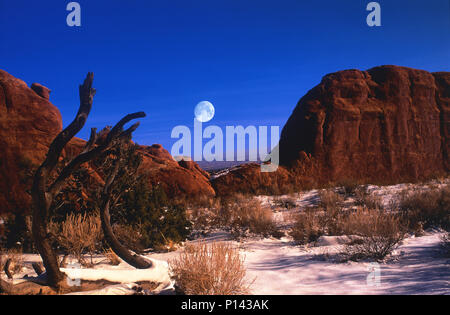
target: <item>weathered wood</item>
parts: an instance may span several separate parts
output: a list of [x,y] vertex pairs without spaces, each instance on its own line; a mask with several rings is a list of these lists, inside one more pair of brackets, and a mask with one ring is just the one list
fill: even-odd
[[100,144],[96,143],[98,137],[95,129],[92,129],[90,138],[86,146],[82,152],[71,160],[59,173],[53,183],[49,183],[51,173],[55,169],[64,148],[71,139],[83,128],[91,110],[96,90],[92,87],[94,74],[89,72],[84,82],[79,88],[80,102],[79,109],[74,119],[53,141],[50,146],[46,159],[38,169],[35,174],[31,193],[33,201],[33,212],[32,233],[36,247],[42,258],[46,273],[49,285],[58,288],[64,286],[66,277],[60,270],[57,256],[52,247],[51,242],[51,236],[48,232],[49,212],[51,206],[54,199],[63,188],[69,178],[81,165],[94,159],[109,149],[115,142],[130,137],[132,133],[139,125],[135,124],[123,132],[123,126],[130,121],[137,118],[145,117],[145,113],[141,112],[127,115],[118,122],[108,134],[105,141]]
[[112,203],[112,185],[118,173],[120,164],[119,161],[116,161],[113,170],[106,180],[102,196],[102,205],[100,208],[100,214],[103,232],[108,244],[114,252],[119,257],[132,266],[138,269],[147,269],[153,266],[152,262],[148,260],[141,256],[134,254],[119,242],[113,231],[112,227],[110,223],[110,207]]
[[4,266],[4,271],[8,278],[9,279],[13,279],[13,276],[10,270],[11,262],[12,262],[11,258],[8,258]]
[[42,263],[39,263],[35,262],[31,264],[33,265],[32,266],[37,275],[39,276],[44,273],[44,269]]

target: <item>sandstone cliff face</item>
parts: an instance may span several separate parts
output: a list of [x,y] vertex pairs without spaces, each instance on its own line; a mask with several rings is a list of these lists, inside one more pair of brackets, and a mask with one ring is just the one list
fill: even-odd
[[381,66],[366,71],[348,70],[330,74],[324,77],[321,83],[308,92],[299,102],[283,129],[280,141],[280,168],[276,173],[262,174],[257,166],[239,168],[212,181],[219,195],[223,189],[225,194],[231,193],[232,187],[227,184],[247,178],[247,182],[236,191],[250,192],[258,188],[251,183],[261,183],[263,190],[267,189],[267,182],[279,182],[286,178],[292,185],[302,188],[349,180],[363,182],[388,183],[424,179],[437,175],[449,174],[450,166],[450,72],[433,73],[397,66]]
[[[42,85],[35,83],[29,88],[26,83],[12,76],[4,71],[0,70],[0,213],[10,213],[29,212],[31,208],[31,199],[27,191],[31,190],[31,173],[43,162],[51,142],[62,129],[62,120],[59,110],[49,102],[50,90]],[[146,174],[150,185],[162,184],[170,197],[186,197],[182,194],[194,197],[200,195],[214,195],[214,191],[209,183],[208,174],[199,168],[197,164],[192,162],[180,163],[176,162],[166,150],[159,145],[142,146],[138,152],[143,155],[143,161],[140,171]],[[74,137],[64,149],[63,155],[70,156],[74,155],[81,151],[87,141]],[[100,184],[104,181],[99,174],[92,170],[93,181]]]
[[62,128],[62,120],[59,110],[49,102],[48,98],[44,98],[27,86],[25,82],[15,78],[4,71],[0,70],[0,212],[21,212],[30,210],[31,199],[26,192],[30,187],[28,172],[34,167],[40,164],[45,157],[49,144]]
[[325,76],[320,84],[314,88],[300,101],[283,129],[280,142],[280,159],[282,165],[293,166],[302,152],[308,154],[318,163],[320,170],[320,181],[350,179],[369,181],[393,182],[426,178],[449,171],[448,164],[448,115],[449,73],[432,74],[424,71],[394,66],[382,66],[365,71],[351,70],[338,72]]

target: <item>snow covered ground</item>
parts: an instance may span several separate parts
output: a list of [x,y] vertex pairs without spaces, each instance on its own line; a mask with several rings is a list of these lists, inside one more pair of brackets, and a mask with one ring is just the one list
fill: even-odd
[[[392,258],[386,262],[378,264],[359,262],[337,263],[332,258],[341,248],[339,238],[330,237],[322,243],[331,245],[311,247],[295,246],[290,239],[284,238],[280,240],[274,239],[251,240],[240,243],[234,242],[244,256],[247,269],[247,276],[250,281],[254,280],[251,293],[261,295],[327,294],[325,295],[346,294],[450,294],[450,260],[440,257],[439,248],[441,232],[431,232],[422,237],[405,239],[402,245],[397,249]],[[150,257],[169,261],[177,256],[177,252],[154,254]],[[226,234],[216,234],[207,238],[206,242],[222,240],[230,241]]]
[[[359,262],[337,262],[336,257],[343,245],[347,241],[347,237],[321,237],[315,244],[307,246],[296,246],[288,236],[280,239],[270,238],[247,238],[239,242],[232,240],[230,234],[224,231],[215,231],[202,240],[207,242],[220,241],[229,241],[236,245],[245,257],[248,281],[253,281],[250,293],[264,295],[325,294],[425,294],[450,295],[450,259],[443,257],[439,251],[440,236],[444,233],[437,231],[427,231],[423,237],[407,237],[390,258],[383,263]],[[157,267],[152,270],[137,270],[123,262],[118,266],[107,265],[103,256],[96,256],[94,269],[73,269],[69,268],[64,270],[70,277],[88,280],[108,280],[117,284],[92,292],[83,292],[83,294],[133,294],[137,281],[153,281],[161,284],[156,292],[170,292],[172,284],[169,278],[168,263],[183,251],[182,247],[175,252],[147,254],[147,258],[154,261]],[[288,196],[296,201],[297,207],[289,210],[273,207],[275,198],[264,196],[258,197],[263,204],[270,205],[274,210],[275,217],[282,228],[287,228],[286,215],[300,211],[303,207],[313,205],[318,202],[318,190],[311,191]],[[405,189],[415,189],[406,184],[387,187],[370,187],[371,191],[379,195],[387,206],[395,196]],[[27,266],[13,283],[20,283],[24,275],[35,276],[30,264],[41,259],[36,255],[24,255]]]

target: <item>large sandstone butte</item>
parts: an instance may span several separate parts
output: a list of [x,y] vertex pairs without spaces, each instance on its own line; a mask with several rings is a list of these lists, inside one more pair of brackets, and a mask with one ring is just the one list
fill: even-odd
[[[241,191],[269,190],[268,181],[260,179],[272,177],[272,182],[277,182],[289,172],[289,180],[293,185],[302,186],[321,185],[342,181],[389,183],[426,179],[438,175],[448,175],[450,168],[449,154],[450,150],[450,72],[430,73],[426,71],[396,66],[380,66],[367,71],[351,70],[342,71],[326,75],[318,85],[312,89],[300,100],[283,129],[279,145],[281,166],[278,171],[269,175],[260,173],[258,165],[238,169],[214,180],[213,185],[219,195],[222,189],[226,194],[230,191],[229,184],[237,180],[248,184],[240,188]],[[245,187],[260,182],[263,188],[254,187]]]
[[[30,211],[31,203],[31,198],[27,191],[31,189],[31,179],[32,171],[41,164],[44,159],[51,142],[62,129],[62,120],[59,110],[49,102],[50,90],[43,86],[35,83],[29,88],[26,83],[12,76],[4,71],[0,70],[0,213],[25,213]],[[194,162],[176,162],[166,150],[159,145],[148,146],[141,146],[139,152],[143,157],[141,171],[147,174],[148,184],[153,185],[159,184],[163,186],[170,197],[181,196],[194,197],[200,195],[214,195],[214,191],[210,185],[208,174],[204,173]],[[85,141],[74,137],[66,148],[64,154],[69,155],[76,153],[84,147]],[[96,182],[102,182],[101,176],[95,173],[91,174]]]

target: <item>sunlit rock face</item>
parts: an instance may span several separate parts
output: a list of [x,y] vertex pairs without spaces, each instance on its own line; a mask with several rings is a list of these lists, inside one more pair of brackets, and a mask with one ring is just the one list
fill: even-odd
[[[320,84],[310,90],[298,103],[282,131],[280,142],[280,167],[276,173],[261,173],[259,166],[255,165],[238,168],[212,181],[217,193],[250,192],[273,191],[306,187],[316,187],[343,181],[382,183],[393,183],[425,179],[441,175],[447,175],[450,169],[450,72],[429,73],[425,71],[395,66],[380,66],[367,71],[351,70],[342,71],[326,75]],[[236,182],[243,185],[231,185]]]
[[46,155],[49,145],[54,138],[62,129],[62,120],[59,110],[49,102],[49,90],[42,85],[34,84],[35,91],[28,87],[25,82],[16,78],[0,69],[0,213],[9,212],[25,212],[31,209],[31,199],[27,191],[31,186],[29,172],[37,166],[41,164]]

